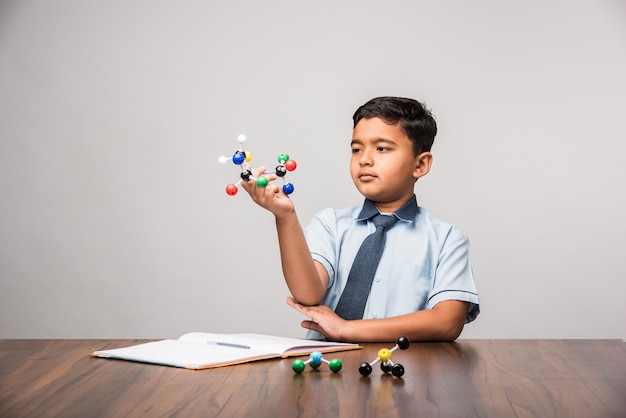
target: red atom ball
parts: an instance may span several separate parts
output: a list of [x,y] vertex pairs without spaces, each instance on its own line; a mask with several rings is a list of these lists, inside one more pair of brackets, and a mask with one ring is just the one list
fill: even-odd
[[289,160],[284,163],[286,170],[290,171],[294,171],[296,169],[297,165],[297,163],[293,160]]
[[229,184],[226,188],[226,193],[231,196],[233,196],[237,194],[238,190],[238,188],[233,184]]

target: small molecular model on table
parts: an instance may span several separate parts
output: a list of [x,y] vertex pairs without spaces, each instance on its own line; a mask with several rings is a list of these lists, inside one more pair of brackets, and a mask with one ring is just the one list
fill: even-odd
[[405,371],[403,366],[400,364],[394,364],[391,360],[392,352],[398,349],[405,350],[409,347],[410,343],[409,339],[406,337],[400,337],[397,341],[396,346],[390,350],[385,348],[378,350],[378,357],[373,362],[369,363],[365,362],[360,365],[359,371],[362,376],[369,376],[372,372],[372,366],[380,361],[381,363],[381,370],[385,373],[391,373],[394,377],[399,377],[403,376]]
[[299,359],[292,361],[292,367],[293,371],[299,374],[303,372],[308,364],[314,369],[318,369],[323,362],[329,365],[330,370],[334,373],[338,373],[342,368],[342,362],[337,358],[333,359],[329,361],[324,359],[322,353],[318,351],[313,351],[310,355],[309,359],[305,361]]
[[283,182],[282,191],[288,195],[294,192],[294,185],[285,181],[284,177],[288,171],[294,171],[297,166],[296,162],[290,159],[288,154],[282,153],[278,155],[278,165],[274,171],[266,171],[257,178],[253,177],[252,170],[243,164],[252,161],[252,153],[243,149],[243,143],[247,140],[246,136],[242,134],[237,137],[239,143],[239,147],[230,158],[221,156],[218,161],[222,164],[226,164],[230,159],[234,165],[239,165],[241,169],[240,180],[235,184],[228,184],[226,188],[226,193],[231,196],[237,194],[238,190],[238,186],[243,181],[255,180],[258,188],[265,188],[269,183],[269,179],[264,175],[269,174],[274,174],[278,177],[283,178]]

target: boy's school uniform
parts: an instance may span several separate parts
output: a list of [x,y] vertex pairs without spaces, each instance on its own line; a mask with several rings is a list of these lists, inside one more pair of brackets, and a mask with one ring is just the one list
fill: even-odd
[[[456,226],[438,219],[424,208],[419,207],[415,197],[393,214],[400,220],[387,231],[385,247],[373,281],[363,318],[368,319],[392,317],[431,308],[441,301],[456,300],[468,302],[469,308],[465,323],[473,321],[479,314],[479,301],[473,276],[469,254],[469,241],[466,235]],[[372,200],[366,199],[364,204],[339,210],[326,209],[315,215],[305,230],[306,239],[313,258],[327,269],[329,280],[327,292],[321,303],[334,310],[343,291],[356,254],[364,239],[376,229],[370,218],[379,212]],[[306,337],[312,339],[324,339],[323,335],[309,329]]]

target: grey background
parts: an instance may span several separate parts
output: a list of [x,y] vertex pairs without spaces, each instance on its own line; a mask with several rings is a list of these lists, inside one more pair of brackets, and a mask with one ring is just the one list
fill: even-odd
[[463,331],[462,338],[625,338],[626,155],[626,2],[616,0],[536,1],[262,1],[30,1],[0,1],[0,338],[174,338],[188,331],[264,333],[300,337],[302,317],[284,303],[287,291],[281,275],[273,219],[241,194],[229,198],[223,188],[238,179],[238,167],[218,165],[218,157],[237,150],[237,134],[245,133],[256,165],[273,165],[278,153],[287,152],[300,164],[287,178],[297,187],[293,197],[303,224],[324,207],[343,207],[362,202],[348,175],[351,115],[358,106],[376,95],[404,95],[427,102],[439,123],[433,171],[416,185],[419,202],[439,217],[458,225],[471,237],[474,268],[483,314]]

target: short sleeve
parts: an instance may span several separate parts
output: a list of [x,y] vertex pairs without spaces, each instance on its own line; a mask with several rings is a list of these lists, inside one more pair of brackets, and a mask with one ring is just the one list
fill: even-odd
[[336,233],[336,217],[333,209],[325,209],[314,216],[304,231],[306,240],[313,259],[323,265],[327,271],[329,280],[328,289],[333,285],[336,275],[336,248],[337,244]]
[[434,278],[433,286],[429,294],[427,305],[429,309],[433,307],[439,302],[447,300],[456,300],[468,302],[469,306],[466,323],[473,321],[480,313],[478,296],[474,281],[469,254],[469,241],[466,235],[457,228],[452,226],[441,250]]

